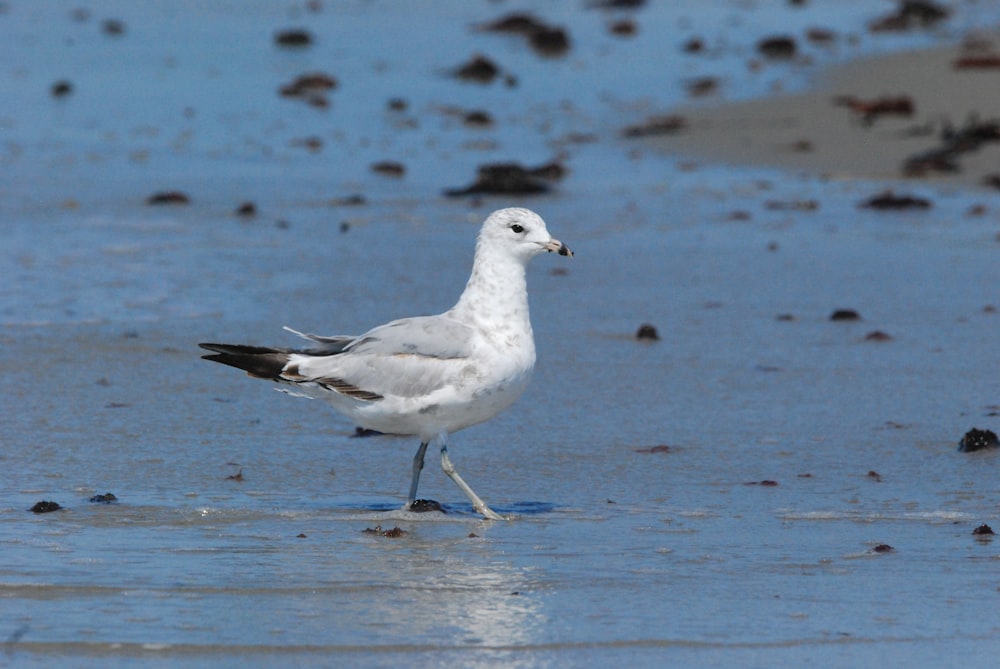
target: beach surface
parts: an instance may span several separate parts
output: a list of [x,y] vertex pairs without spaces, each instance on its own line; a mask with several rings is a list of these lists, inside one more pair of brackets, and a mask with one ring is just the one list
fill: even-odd
[[[70,12],[62,2],[0,2],[0,235],[0,555],[0,666],[203,667],[556,667],[991,666],[1000,652],[998,447],[960,453],[958,444],[972,429],[999,431],[1000,213],[995,190],[980,183],[996,153],[991,143],[959,156],[960,173],[900,179],[899,161],[940,141],[941,114],[959,128],[971,112],[994,119],[997,103],[979,97],[996,72],[954,73],[945,64],[978,25],[1000,25],[1000,5],[956,0],[947,19],[888,35],[868,29],[893,3],[649,2],[639,9],[537,1],[518,4],[569,35],[540,54],[526,36],[480,29],[515,8],[507,3],[432,0],[305,3],[97,0]],[[576,255],[538,257],[527,273],[538,365],[524,397],[495,419],[451,435],[449,455],[476,493],[511,521],[483,521],[428,454],[419,494],[440,502],[446,513],[403,512],[416,440],[364,434],[324,404],[275,392],[272,384],[200,359],[202,340],[290,347],[300,342],[281,326],[327,335],[356,334],[397,317],[443,312],[453,304],[469,274],[477,230],[491,210],[529,206]],[[912,95],[915,114],[863,123],[831,96]],[[481,165],[531,177],[521,192],[474,192]],[[687,124],[671,135],[629,138],[623,130],[663,113],[681,115]],[[795,59],[766,59],[757,46],[779,26],[797,41]],[[479,55],[498,66],[489,80],[459,79],[457,71]],[[888,188],[911,199],[895,210],[864,206]],[[691,80],[718,81],[715,92],[691,101]],[[835,37],[820,44],[805,38],[818,26]]]
[[[807,93],[777,94],[758,99],[721,104],[683,105],[673,111],[687,121],[679,132],[657,139],[655,144],[664,151],[727,164],[762,165],[834,179],[868,179],[898,181],[909,178],[924,179],[934,185],[982,187],[987,176],[1000,173],[1000,141],[994,139],[958,157],[955,171],[932,170],[918,175],[907,175],[904,166],[907,160],[944,146],[946,133],[954,133],[971,124],[1000,120],[1000,36],[986,32],[959,44],[858,59],[820,72]],[[870,108],[881,102],[889,111],[865,113],[865,103]],[[977,67],[975,58],[990,65]],[[971,65],[961,67],[962,58]]]

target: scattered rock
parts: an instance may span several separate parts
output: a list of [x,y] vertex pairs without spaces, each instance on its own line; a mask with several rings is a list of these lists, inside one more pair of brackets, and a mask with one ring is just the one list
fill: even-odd
[[248,218],[256,216],[257,210],[256,204],[250,201],[245,201],[236,208],[235,212],[236,216]]
[[936,173],[955,173],[960,171],[958,160],[964,154],[978,150],[985,143],[1000,142],[1000,119],[981,121],[973,117],[957,130],[946,124],[940,132],[941,145],[905,159],[903,166],[903,175],[911,177],[918,177]]
[[886,544],[878,544],[872,548],[872,552],[877,553],[887,553],[892,552],[896,549],[890,545]]
[[882,478],[880,474],[874,470],[869,470],[866,476],[871,480],[880,483],[882,482]]
[[862,320],[860,315],[855,309],[849,309],[841,308],[836,310],[830,315],[829,320],[834,321],[858,321]]
[[824,28],[819,28],[815,27],[807,30],[806,35],[807,40],[816,44],[829,44],[836,40],[836,33],[831,30]]
[[866,334],[864,341],[881,342],[885,342],[893,340],[892,336],[880,330],[875,330]]
[[118,499],[113,493],[107,492],[108,493],[95,495],[89,498],[89,503],[96,503],[111,504],[118,501]]
[[973,56],[963,56],[956,59],[952,64],[954,69],[1000,69],[1000,55],[994,55]]
[[313,43],[313,38],[310,32],[304,29],[298,28],[293,28],[280,31],[274,35],[274,40],[275,44],[282,47],[290,47],[297,48],[309,46]]
[[244,482],[243,470],[242,466],[236,474],[228,475],[225,480],[237,481],[238,482]]
[[434,500],[422,499],[416,499],[409,506],[409,511],[417,513],[435,512],[446,513],[446,512],[439,502]]
[[180,191],[162,191],[149,196],[146,200],[146,205],[189,205],[191,200],[188,195]]
[[986,449],[991,449],[1000,447],[1000,441],[995,433],[988,429],[982,430],[977,428],[973,428],[966,433],[959,442],[958,448],[959,452],[973,452]]
[[301,138],[295,138],[290,141],[291,146],[304,148],[312,152],[318,152],[322,150],[323,144],[322,138],[317,136],[308,136]]
[[481,26],[479,30],[521,35],[526,37],[532,48],[541,55],[550,56],[561,56],[570,48],[570,42],[567,32],[563,28],[548,25],[530,14],[526,13],[515,12]]
[[390,111],[398,112],[402,112],[407,110],[409,106],[407,101],[403,98],[399,97],[393,97],[388,100],[387,107]]
[[634,10],[642,8],[646,4],[646,0],[592,0],[585,5],[589,9],[614,10]]
[[101,30],[105,35],[117,37],[123,35],[126,29],[125,23],[123,21],[116,19],[105,19],[101,25]]
[[492,125],[494,121],[492,117],[487,111],[481,110],[472,110],[465,113],[462,120],[465,125],[475,127],[487,127]]
[[360,194],[352,194],[350,195],[335,198],[331,198],[327,203],[331,206],[359,206],[367,204],[366,198]]
[[686,121],[682,116],[676,115],[662,115],[652,117],[641,123],[625,127],[622,133],[624,137],[634,138],[658,135],[675,134],[686,127]]
[[656,327],[648,323],[642,323],[639,327],[635,335],[636,339],[641,340],[657,341],[660,339]]
[[851,96],[836,96],[832,104],[846,107],[860,117],[864,125],[871,125],[878,117],[886,115],[909,117],[915,113],[915,104],[910,96],[903,95],[894,97],[888,96],[870,100],[864,100]]
[[485,194],[506,194],[531,195],[549,192],[551,188],[549,182],[557,180],[563,176],[565,169],[557,163],[552,163],[533,168],[527,168],[515,163],[493,163],[480,166],[477,171],[477,178],[473,184],[465,188],[445,190],[444,194],[449,197]]
[[989,525],[984,523],[980,525],[973,529],[972,534],[975,535],[994,535],[995,533]]
[[672,451],[669,445],[662,444],[650,447],[632,449],[637,453],[651,454],[664,453],[668,453]]
[[897,195],[890,189],[878,194],[859,204],[860,208],[869,208],[877,210],[895,210],[918,209],[929,209],[933,204],[928,200],[923,198],[910,195]]
[[811,200],[800,200],[784,201],[772,200],[766,201],[764,205],[766,209],[776,211],[816,211],[819,207],[818,201],[809,199]]
[[455,77],[467,81],[486,84],[490,83],[501,74],[501,68],[488,58],[482,55],[476,54],[466,63],[455,69],[453,73]]
[[57,80],[50,88],[50,92],[52,96],[58,98],[70,95],[73,91],[73,84],[67,80]]
[[42,500],[33,505],[30,509],[31,512],[38,514],[54,512],[62,508],[57,502]]
[[638,33],[638,27],[635,21],[628,19],[623,19],[621,20],[614,21],[608,25],[608,31],[613,35],[621,37],[631,37]]
[[692,37],[685,42],[682,46],[682,49],[685,53],[694,54],[703,52],[705,47],[704,42],[700,37]]
[[279,88],[279,94],[284,97],[300,99],[313,106],[324,108],[329,107],[328,93],[336,89],[339,85],[338,80],[333,76],[320,72],[313,72],[300,75],[291,82]]
[[703,97],[713,94],[718,91],[719,83],[718,78],[713,76],[703,76],[688,81],[685,85],[688,95],[692,97]]
[[869,29],[873,32],[891,32],[904,31],[917,27],[928,27],[948,17],[951,9],[926,0],[900,0],[896,11],[876,19],[869,24]]
[[393,161],[380,161],[370,165],[370,170],[378,174],[389,177],[400,178],[404,176],[406,171],[405,166],[401,163]]
[[366,528],[362,533],[370,534],[390,538],[395,538],[402,537],[408,533],[397,526],[389,530],[382,530],[381,525],[378,525],[374,528]]
[[767,479],[759,481],[754,481],[746,482],[745,485],[758,485],[766,487],[774,487],[778,486],[778,482],[774,480]]
[[797,52],[797,46],[795,41],[792,37],[786,36],[772,36],[760,40],[757,45],[757,51],[762,55],[771,59],[789,59],[794,57]]

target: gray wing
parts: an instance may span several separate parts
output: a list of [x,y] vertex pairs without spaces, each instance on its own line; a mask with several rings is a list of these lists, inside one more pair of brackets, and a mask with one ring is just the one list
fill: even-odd
[[388,396],[413,397],[425,395],[449,385],[460,383],[465,376],[475,373],[475,366],[469,363],[474,351],[477,334],[475,328],[442,316],[430,316],[397,320],[378,327],[354,339],[335,355],[315,356],[305,354],[292,356],[285,372],[297,376],[300,382],[315,382],[342,393],[362,399],[373,400]]

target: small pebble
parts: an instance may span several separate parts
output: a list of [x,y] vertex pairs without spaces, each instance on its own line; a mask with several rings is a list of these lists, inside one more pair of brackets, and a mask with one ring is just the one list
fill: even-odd
[[988,429],[984,430],[973,428],[966,433],[959,442],[958,449],[961,452],[972,452],[1000,447],[1000,440],[998,440],[997,434]]
[[162,191],[149,196],[146,200],[146,205],[185,205],[190,204],[190,199],[188,195],[179,191]]
[[59,80],[52,84],[50,91],[52,96],[57,98],[60,97],[65,97],[73,92],[73,86],[71,82],[67,80]]
[[776,59],[788,59],[794,57],[797,51],[797,47],[794,39],[787,36],[774,36],[762,40],[757,44],[757,51],[767,58]]
[[106,19],[101,23],[102,32],[107,35],[112,36],[119,36],[125,34],[125,25],[123,21],[116,19]]
[[410,504],[408,510],[417,513],[435,512],[446,513],[446,512],[439,502],[434,500],[422,499],[417,499]]
[[657,341],[660,340],[656,327],[651,324],[645,323],[640,325],[635,335],[636,339],[641,340]]
[[370,167],[371,171],[385,176],[399,178],[403,177],[405,175],[406,169],[403,164],[395,161],[382,161],[374,163]]
[[855,309],[836,309],[830,316],[829,320],[834,321],[858,321],[862,320],[860,315]]
[[278,46],[287,47],[303,47],[311,45],[313,41],[311,33],[304,29],[289,29],[278,32],[275,36],[274,41]]
[[61,509],[62,508],[57,502],[42,500],[33,505],[30,509],[31,512],[38,514],[53,512]]
[[374,528],[366,528],[362,533],[373,534],[389,538],[395,538],[402,537],[408,533],[397,526],[389,530],[383,530],[380,524]]
[[252,201],[245,201],[239,205],[235,211],[235,215],[242,217],[247,217],[247,218],[256,216],[257,212],[257,207]]

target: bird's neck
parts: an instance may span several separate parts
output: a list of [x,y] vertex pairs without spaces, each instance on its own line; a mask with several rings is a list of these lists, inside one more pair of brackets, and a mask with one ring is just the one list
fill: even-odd
[[471,274],[465,289],[451,313],[456,318],[494,330],[525,331],[530,339],[531,334],[525,265],[517,258],[485,257],[477,252]]

